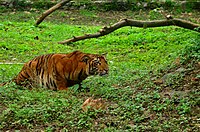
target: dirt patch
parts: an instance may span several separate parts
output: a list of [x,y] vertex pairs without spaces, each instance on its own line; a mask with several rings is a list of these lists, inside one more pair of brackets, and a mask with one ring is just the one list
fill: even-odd
[[[46,18],[47,21],[56,22],[63,22],[68,24],[79,25],[91,25],[98,26],[114,24],[122,19],[128,18],[126,19],[145,20],[154,20],[167,19],[161,13],[157,12],[156,11],[152,13],[152,10],[129,11],[114,11],[100,12],[96,11],[78,10],[60,10],[58,11]],[[196,12],[195,10],[192,12],[178,13],[171,11],[165,11],[164,10],[165,14],[169,14],[173,16],[174,18],[178,18],[190,21],[196,23],[200,23],[200,18],[196,16],[200,16],[200,12]]]
[[[178,103],[180,99],[186,98],[191,95],[193,95],[194,98],[198,98],[198,92],[200,89],[200,62],[197,61],[192,63],[188,62],[187,64],[183,65],[179,65],[179,67],[176,67],[169,70],[162,74],[159,79],[154,80],[154,82],[156,85],[161,87],[159,93],[161,98],[165,98],[171,99],[176,98],[176,100]],[[195,113],[196,109],[199,109],[199,107],[195,105],[195,109],[194,109],[190,112]],[[167,83],[167,79],[172,79],[170,80]],[[160,83],[157,83],[158,82]]]

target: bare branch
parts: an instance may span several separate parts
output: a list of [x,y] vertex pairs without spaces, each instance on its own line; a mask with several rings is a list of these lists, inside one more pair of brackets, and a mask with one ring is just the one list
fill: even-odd
[[[89,34],[81,36],[77,36],[73,37],[73,38],[58,42],[60,44],[62,44],[74,42],[81,40],[83,40],[91,38],[97,38],[108,34],[120,28],[127,26],[131,26],[145,28],[155,27],[168,26],[172,26],[172,25],[188,29],[192,30],[196,29],[194,28],[200,28],[200,25],[187,21],[170,17],[168,20],[163,20],[145,21],[134,20],[128,19],[124,19],[108,27],[107,26],[100,29],[99,32],[93,34]],[[194,31],[200,32],[200,29]]]
[[53,12],[67,3],[71,1],[72,0],[64,0],[60,2],[49,9],[42,14],[36,22],[35,25],[38,26],[47,16]]

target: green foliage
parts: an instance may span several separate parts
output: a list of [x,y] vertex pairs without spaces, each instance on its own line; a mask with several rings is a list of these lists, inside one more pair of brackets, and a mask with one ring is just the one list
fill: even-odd
[[[6,2],[7,6],[8,9],[8,7],[12,9],[13,9],[13,8],[17,10],[25,10],[33,8],[43,9],[47,9],[53,6],[59,2],[59,0],[51,1],[53,0],[12,0],[8,1],[4,1],[4,5]],[[1,4],[1,0],[0,2]]]
[[194,59],[199,61],[200,59],[200,35],[197,35],[197,37],[193,39],[193,44],[191,44],[187,46],[186,46],[185,50],[183,50],[181,55],[182,57],[183,63],[185,62],[189,62],[187,61]]
[[[199,5],[199,2],[197,1],[188,1],[182,5],[180,3],[182,2],[170,0],[161,1],[149,0],[124,0],[118,1],[120,0],[105,1],[95,2],[91,0],[74,0],[74,1],[67,5],[66,4],[66,8],[78,9],[82,9],[82,8],[90,10],[107,11],[113,10],[114,11],[122,11],[131,10],[133,11],[141,9],[154,9],[158,8],[182,10],[186,11],[190,11],[193,9],[198,9]],[[61,1],[59,0],[12,0],[8,2],[6,7],[8,7],[12,9],[15,8],[15,10],[24,10],[36,8],[37,9],[48,9]],[[7,10],[7,8],[5,8],[2,6],[1,8],[5,10]]]
[[[195,32],[175,27],[169,27],[151,28],[147,29],[124,27],[106,36],[101,37],[97,39],[91,39],[80,41],[70,45],[60,45],[56,42],[69,38],[87,33],[94,33],[98,31],[101,26],[69,25],[62,23],[53,23],[45,21],[38,27],[33,27],[34,20],[19,13],[14,15],[1,17],[0,26],[0,62],[12,63],[14,64],[0,64],[0,83],[11,80],[20,70],[23,65],[15,63],[24,63],[36,56],[43,54],[54,53],[68,53],[77,50],[90,53],[108,53],[107,57],[110,68],[109,76],[105,77],[96,76],[87,78],[83,83],[83,89],[79,91],[77,86],[70,87],[67,92],[63,91],[53,91],[40,88],[34,88],[31,90],[17,86],[11,82],[0,88],[0,130],[5,131],[10,129],[29,131],[105,131],[183,131],[198,130],[198,121],[197,116],[199,103],[199,89],[190,87],[188,91],[184,91],[183,87],[179,88],[180,82],[186,74],[181,73],[175,74],[171,74],[166,84],[160,85],[156,85],[152,80],[152,76],[159,76],[169,69],[173,67],[172,63],[178,56],[182,56],[187,59],[199,59],[199,34]],[[82,112],[81,105],[87,98],[92,96],[95,98],[103,98],[108,105],[106,110],[94,110],[90,109],[86,112]],[[81,9],[80,14],[90,17],[96,17],[96,13],[82,10]],[[22,16],[26,22],[18,21]],[[154,11],[152,17],[157,16]]]
[[174,1],[170,0],[166,0],[165,5],[167,7],[174,7],[175,3]]
[[155,8],[157,9],[154,9],[150,11],[149,10],[150,19],[153,19],[162,18],[162,14],[160,12],[160,8]]
[[80,10],[80,14],[83,16],[90,17],[91,18],[95,18],[96,17],[95,12],[84,10]]

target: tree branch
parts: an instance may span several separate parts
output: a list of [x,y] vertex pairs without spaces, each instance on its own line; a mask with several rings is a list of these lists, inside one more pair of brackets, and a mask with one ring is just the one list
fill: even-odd
[[92,34],[86,34],[82,36],[74,36],[73,38],[58,42],[60,44],[62,44],[74,42],[81,40],[83,40],[91,38],[97,38],[108,34],[118,29],[126,26],[130,26],[146,28],[154,27],[169,26],[173,25],[176,26],[188,29],[193,30],[196,28],[198,29],[194,31],[200,32],[200,25],[187,21],[179,19],[174,18],[174,19],[170,16],[167,20],[163,20],[145,21],[134,20],[128,19],[124,19],[108,27],[106,26],[99,30],[99,32]]
[[35,26],[38,26],[47,16],[53,12],[67,3],[71,1],[72,0],[64,0],[60,2],[49,9],[42,14],[37,21],[36,20]]

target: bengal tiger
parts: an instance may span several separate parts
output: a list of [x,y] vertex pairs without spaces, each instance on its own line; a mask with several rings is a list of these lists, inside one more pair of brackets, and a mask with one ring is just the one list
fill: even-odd
[[67,54],[52,54],[42,55],[35,58],[24,64],[23,68],[22,69],[19,73],[13,80],[17,85],[19,85],[27,87],[39,86],[46,87],[49,89],[56,90],[67,90],[69,86],[70,87],[76,84],[81,84],[81,82],[91,75],[97,75],[99,74],[100,76],[107,75],[109,70],[108,64],[105,55],[92,54],[80,52],[81,51],[74,51],[74,52]]

